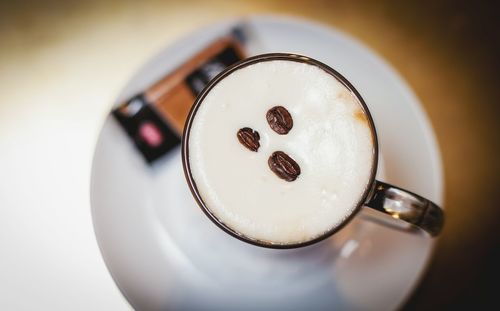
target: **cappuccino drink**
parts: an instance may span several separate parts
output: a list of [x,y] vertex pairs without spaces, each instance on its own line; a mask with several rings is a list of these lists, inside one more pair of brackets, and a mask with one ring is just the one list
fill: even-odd
[[297,58],[262,60],[239,67],[218,79],[199,100],[199,104],[192,113],[184,147],[187,151],[184,159],[197,200],[217,223],[236,235],[259,244],[284,245],[302,244],[315,240],[340,227],[361,205],[371,181],[376,155],[375,134],[366,111],[360,100],[341,79],[321,67]]

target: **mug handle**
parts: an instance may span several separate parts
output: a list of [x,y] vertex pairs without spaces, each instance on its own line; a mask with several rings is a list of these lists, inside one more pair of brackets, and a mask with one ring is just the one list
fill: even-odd
[[444,222],[444,214],[442,209],[437,205],[431,201],[411,192],[389,184],[387,183],[375,180],[374,186],[371,195],[365,204],[365,206],[388,215],[395,219],[402,220],[416,228],[420,229],[434,237],[438,235],[442,229]]

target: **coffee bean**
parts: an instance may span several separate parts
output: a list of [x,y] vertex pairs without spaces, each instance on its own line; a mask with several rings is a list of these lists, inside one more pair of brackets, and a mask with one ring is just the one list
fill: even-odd
[[285,135],[292,129],[293,125],[293,120],[290,114],[287,109],[281,106],[276,106],[270,109],[269,109],[266,115],[266,118],[271,128],[277,133],[281,135]]
[[301,172],[300,167],[292,158],[285,153],[281,151],[276,151],[270,156],[268,160],[268,164],[271,170],[280,178],[285,180],[289,182],[293,181],[299,176]]
[[260,141],[260,136],[258,132],[251,129],[252,128],[245,127],[240,129],[237,133],[237,137],[240,143],[250,150],[256,152],[257,152],[260,146],[259,139]]

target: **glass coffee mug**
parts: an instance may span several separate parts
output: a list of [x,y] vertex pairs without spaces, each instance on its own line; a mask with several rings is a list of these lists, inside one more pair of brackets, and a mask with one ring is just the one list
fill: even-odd
[[[295,248],[312,244],[331,236],[352,220],[364,207],[377,211],[375,217],[385,223],[417,232],[423,233],[431,237],[437,236],[442,229],[444,221],[443,210],[434,203],[427,199],[414,193],[375,179],[379,153],[375,126],[367,106],[359,93],[347,79],[330,67],[316,60],[301,55],[278,53],[272,53],[255,56],[242,61],[226,69],[213,79],[198,96],[190,112],[185,125],[182,143],[182,158],[185,175],[191,191],[196,201],[205,214],[218,226],[227,233],[245,242],[264,247],[273,248]],[[274,243],[245,234],[230,223],[222,219],[220,214],[215,213],[200,191],[200,181],[193,175],[193,167],[199,159],[191,154],[190,145],[193,129],[197,114],[209,95],[213,92],[215,87],[234,73],[251,65],[264,63],[272,61],[281,61],[311,65],[322,70],[334,78],[355,98],[363,111],[364,117],[371,133],[372,141],[372,152],[370,168],[367,172],[368,180],[363,189],[359,189],[354,208],[350,208],[341,219],[330,228],[311,238],[306,238],[302,241],[294,241],[290,243]],[[287,156],[275,173],[286,182],[292,182],[296,177],[301,178],[299,166]],[[260,145],[260,136],[257,131],[244,127],[245,132],[240,141],[250,152],[256,152]],[[288,110],[283,112],[275,113],[274,120],[278,125],[269,123],[272,129],[283,136],[282,127],[292,123]],[[272,171],[276,167],[276,163],[272,162],[270,156],[269,165]],[[359,185],[350,185],[354,187]]]

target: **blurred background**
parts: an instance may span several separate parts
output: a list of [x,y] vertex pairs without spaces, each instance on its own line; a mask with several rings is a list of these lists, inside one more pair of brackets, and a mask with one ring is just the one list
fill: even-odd
[[[110,279],[100,258],[94,256],[98,250],[92,230],[89,202],[90,165],[94,146],[102,123],[119,91],[137,69],[162,48],[199,27],[231,16],[258,13],[272,13],[296,16],[333,26],[360,40],[387,60],[408,82],[422,102],[435,130],[441,150],[445,173],[445,200],[447,222],[428,272],[403,310],[477,308],[496,305],[494,290],[499,279],[500,245],[500,208],[499,204],[500,164],[498,157],[500,150],[500,5],[493,1],[198,1],[191,0],[175,1],[54,0],[10,1],[0,0],[0,177],[0,210],[15,209],[8,219],[0,215],[0,282],[8,282],[13,293],[0,293],[0,307],[3,294],[24,293],[27,300],[40,301],[41,305],[58,305],[52,299],[60,286],[71,280],[73,268],[87,271],[88,279],[79,280],[84,290],[92,293],[94,308],[111,309],[120,306],[107,304],[99,295],[114,295],[119,299],[119,292],[108,290]],[[23,244],[12,241],[14,232],[33,242]],[[54,214],[63,219],[57,228],[52,226]],[[52,283],[38,284],[29,280],[52,279]],[[62,244],[50,243],[56,237]],[[52,275],[51,268],[62,274]],[[20,300],[16,307],[23,308]]]

